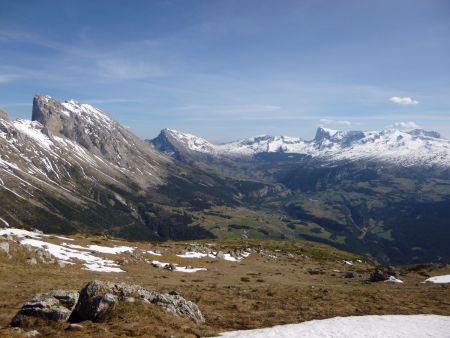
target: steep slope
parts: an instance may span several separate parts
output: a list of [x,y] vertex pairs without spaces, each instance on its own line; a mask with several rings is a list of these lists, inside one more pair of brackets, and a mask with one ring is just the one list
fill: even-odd
[[77,231],[98,231],[133,238],[152,239],[212,237],[212,235],[198,227],[188,227],[192,220],[190,214],[183,212],[186,208],[208,206],[212,203],[238,204],[235,198],[236,192],[217,178],[198,171],[192,172],[189,167],[176,162],[161,154],[104,113],[94,107],[71,100],[61,103],[48,96],[35,96],[33,103],[32,121],[23,120],[10,121],[4,111],[0,115],[0,217],[3,223],[13,225],[31,225],[46,231],[64,232]]

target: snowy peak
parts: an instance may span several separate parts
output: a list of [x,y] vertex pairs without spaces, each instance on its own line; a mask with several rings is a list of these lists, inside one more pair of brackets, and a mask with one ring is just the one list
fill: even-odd
[[294,137],[262,135],[222,144],[213,144],[203,138],[169,129],[162,131],[159,137],[151,141],[155,148],[171,156],[184,152],[199,153],[222,158],[251,157],[260,153],[292,153],[303,154],[329,162],[345,160],[356,161],[361,160],[383,162],[401,166],[431,166],[435,165],[439,166],[450,167],[450,140],[442,139],[437,132],[418,129],[403,131],[395,129],[380,131],[340,131],[319,127],[313,140],[309,141]]

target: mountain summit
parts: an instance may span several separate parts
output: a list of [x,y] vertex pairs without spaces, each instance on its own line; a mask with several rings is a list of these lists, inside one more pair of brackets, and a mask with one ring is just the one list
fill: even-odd
[[450,140],[441,138],[438,132],[417,129],[405,131],[393,129],[378,131],[340,131],[319,127],[313,140],[307,141],[299,138],[284,136],[258,136],[222,144],[213,144],[202,138],[190,134],[168,129],[163,130],[157,138],[149,141],[157,149],[172,156],[178,156],[182,153],[194,153],[223,158],[250,157],[263,153],[286,153],[307,155],[327,162],[340,161],[357,161],[362,160],[380,162],[401,166],[427,166],[450,167]]

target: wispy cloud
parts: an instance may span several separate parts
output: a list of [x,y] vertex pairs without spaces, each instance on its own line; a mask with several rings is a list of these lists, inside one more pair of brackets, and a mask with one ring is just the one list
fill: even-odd
[[420,102],[409,97],[404,97],[394,96],[389,99],[389,101],[401,105],[416,105]]
[[418,124],[413,121],[407,121],[405,122],[398,122],[394,123],[391,127],[399,129],[416,129],[421,128]]
[[0,74],[0,84],[4,83],[8,83],[16,79],[22,77],[18,74]]
[[335,125],[346,126],[348,127],[355,124],[360,124],[346,120],[336,120],[323,118],[319,120],[319,123],[322,125]]
[[276,112],[280,111],[281,107],[276,105],[264,104],[256,104],[234,105],[230,106],[226,105],[199,105],[195,104],[193,105],[189,105],[183,106],[176,108],[176,110],[197,113],[205,113],[219,115],[223,115],[256,114],[262,114]]
[[125,80],[132,80],[159,77],[166,75],[161,66],[140,60],[134,60],[127,58],[115,58],[105,59],[99,56],[99,60],[96,63],[98,70],[98,76],[108,79]]
[[84,99],[79,101],[86,102],[92,104],[105,104],[124,103],[142,103],[146,100],[140,99],[136,99],[118,98],[107,98],[103,99]]

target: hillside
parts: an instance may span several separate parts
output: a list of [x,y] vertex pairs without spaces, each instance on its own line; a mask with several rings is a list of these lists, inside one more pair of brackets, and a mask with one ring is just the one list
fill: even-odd
[[[430,277],[450,274],[449,265],[430,265],[381,269],[386,277],[393,275],[404,283],[369,282],[376,266],[366,258],[331,248],[326,245],[304,241],[212,240],[181,242],[160,242],[128,241],[110,237],[79,234],[72,236],[61,236],[11,228],[0,230],[0,291],[0,336],[23,337],[24,332],[38,330],[43,336],[74,337],[150,336],[162,337],[169,336],[180,337],[213,336],[224,331],[261,328],[280,324],[297,323],[308,320],[344,316],[378,314],[450,314],[449,289],[446,284],[422,283]],[[37,320],[20,329],[8,328],[9,323],[24,302],[29,301],[33,295],[54,290],[77,290],[93,279],[118,283],[140,284],[150,290],[161,292],[175,291],[196,304],[205,318],[205,323],[200,323],[162,311],[158,306],[137,302],[119,303],[109,318],[102,322],[82,321],[79,331],[65,331],[69,323]],[[175,266],[161,268],[170,263]],[[5,252],[5,242],[9,246]]]

